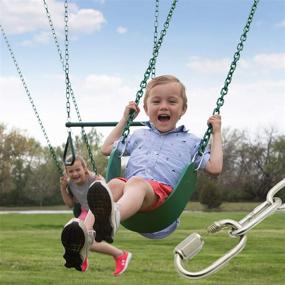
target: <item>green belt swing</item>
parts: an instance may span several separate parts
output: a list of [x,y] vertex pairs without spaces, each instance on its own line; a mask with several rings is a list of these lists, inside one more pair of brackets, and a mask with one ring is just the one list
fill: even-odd
[[[174,222],[181,214],[195,189],[197,179],[196,170],[192,161],[184,170],[175,188],[168,198],[160,207],[148,212],[139,212],[121,223],[124,226],[130,230],[142,233],[149,233],[159,231],[165,228]],[[213,114],[219,114],[221,106],[224,104],[224,97],[228,92],[228,87],[231,82],[237,63],[240,58],[240,53],[243,49],[243,45],[245,41],[259,0],[254,0],[251,10],[239,42],[237,46],[237,50],[234,55],[230,68],[216,104]],[[121,176],[121,160],[119,152],[115,149],[111,154],[108,162],[106,178],[107,182],[113,178]],[[199,146],[197,155],[202,155],[204,152],[209,141],[212,131],[212,126],[209,125]],[[122,138],[123,144],[130,131],[129,128],[134,118],[134,114],[130,113],[129,118],[122,135],[123,139]],[[135,102],[138,104],[140,99],[142,96],[142,90],[146,85],[146,81],[149,77],[146,71],[142,84],[141,82],[141,89],[137,94]],[[148,69],[152,67],[152,61],[150,61],[150,65]]]
[[[161,230],[165,228],[175,221],[176,218],[180,216],[185,207],[185,204],[190,200],[191,196],[194,191],[196,183],[196,171],[192,162],[183,172],[177,186],[165,202],[159,207],[149,212],[140,212],[121,223],[128,229],[137,232],[145,233],[154,232]],[[119,153],[116,149],[111,154],[108,162],[106,178],[107,182],[113,178],[121,176],[121,158]]]

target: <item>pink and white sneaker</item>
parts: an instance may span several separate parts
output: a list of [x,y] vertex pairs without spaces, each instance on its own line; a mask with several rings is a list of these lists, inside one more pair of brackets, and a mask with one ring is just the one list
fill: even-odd
[[122,255],[121,255],[115,259],[116,264],[116,268],[114,272],[113,273],[114,276],[118,276],[122,274],[127,268],[129,263],[130,262],[132,257],[132,253],[125,251],[124,251]]
[[94,241],[94,232],[92,231],[88,232],[83,222],[76,218],[72,218],[64,227],[61,236],[61,242],[64,247],[65,251],[64,256],[63,256],[66,262],[64,267],[70,268],[74,268],[79,271],[85,272],[88,268],[88,252],[91,245]]

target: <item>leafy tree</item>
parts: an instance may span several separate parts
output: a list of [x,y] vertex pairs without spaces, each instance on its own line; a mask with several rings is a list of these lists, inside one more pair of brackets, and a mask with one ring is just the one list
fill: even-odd
[[[89,133],[87,133],[88,142],[90,146],[95,160],[96,166],[98,173],[103,175],[105,174],[105,170],[107,163],[107,159],[101,152],[100,148],[102,141],[102,134],[98,133],[96,129],[94,128],[93,127]],[[86,160],[88,166],[92,171],[92,166],[91,162],[86,145],[82,137],[76,136],[75,139],[75,147],[77,152]]]
[[0,181],[1,179],[0,188],[0,197],[1,203],[5,203],[18,205],[22,205],[26,203],[26,198],[23,190],[26,184],[28,175],[32,164],[35,158],[38,154],[41,149],[40,144],[33,139],[32,138],[28,138],[21,134],[20,131],[14,129],[9,133],[5,132],[5,127],[3,124],[1,127],[1,139],[0,156],[2,160],[1,166]]
[[[58,204],[62,203],[62,200],[59,189],[59,181],[60,175],[56,166],[51,156],[48,148],[44,148],[41,153],[38,157],[36,161],[34,161],[33,165],[29,174],[25,189],[25,194],[30,200],[35,202],[37,205],[41,206],[49,204]],[[60,152],[60,149],[57,149],[57,152]]]
[[199,187],[198,185],[199,191],[199,199],[200,203],[204,205],[208,209],[212,209],[219,208],[222,203],[222,196],[217,182],[217,178],[214,178],[204,174],[199,176]]

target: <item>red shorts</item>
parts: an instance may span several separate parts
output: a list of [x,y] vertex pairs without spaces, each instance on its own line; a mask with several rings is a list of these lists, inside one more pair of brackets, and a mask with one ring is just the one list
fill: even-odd
[[[157,200],[146,210],[144,211],[150,211],[157,208],[162,204],[164,203],[164,202],[168,197],[172,191],[173,190],[171,186],[155,181],[154,180],[146,179],[146,183],[147,181],[151,186],[157,198]],[[127,182],[128,179],[122,177],[118,177],[116,178],[122,181]]]

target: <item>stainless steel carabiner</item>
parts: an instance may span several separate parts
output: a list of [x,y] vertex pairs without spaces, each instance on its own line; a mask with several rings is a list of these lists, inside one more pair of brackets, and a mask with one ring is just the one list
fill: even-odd
[[[201,271],[193,272],[186,270],[183,266],[183,261],[191,259],[200,252],[204,244],[204,242],[199,234],[193,233],[180,243],[176,247],[174,251],[174,263],[178,273],[185,277],[192,279],[198,279],[213,274],[224,266],[245,247],[247,239],[245,235],[240,236],[240,240],[238,244],[224,255],[214,262],[209,266]],[[239,223],[233,220],[227,219],[226,220],[222,220],[216,223],[210,227],[209,231],[213,233],[218,231],[224,228],[229,227],[236,229],[241,227]]]

